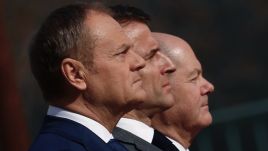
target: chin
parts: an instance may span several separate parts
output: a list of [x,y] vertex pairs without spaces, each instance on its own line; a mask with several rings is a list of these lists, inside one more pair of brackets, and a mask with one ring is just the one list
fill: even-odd
[[132,100],[132,101],[137,103],[138,104],[144,103],[146,100],[147,96],[145,92],[146,91],[140,91],[140,92],[135,94],[135,96]]
[[172,96],[168,95],[170,96],[166,96],[164,100],[163,98],[164,105],[163,103],[164,108],[168,109],[168,108],[172,107],[175,103],[175,102]]
[[209,113],[207,114],[206,114],[202,121],[202,127],[207,127],[212,124],[213,119],[212,118],[211,114]]

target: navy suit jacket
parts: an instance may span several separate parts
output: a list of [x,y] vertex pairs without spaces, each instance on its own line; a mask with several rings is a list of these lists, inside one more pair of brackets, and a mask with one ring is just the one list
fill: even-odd
[[68,119],[51,116],[46,116],[45,119],[43,126],[40,131],[40,132],[30,149],[30,151],[112,151],[112,149],[100,138],[94,133],[84,126],[78,123]]

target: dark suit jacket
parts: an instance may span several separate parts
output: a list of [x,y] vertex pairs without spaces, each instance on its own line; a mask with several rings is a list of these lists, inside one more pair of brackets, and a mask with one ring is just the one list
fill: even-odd
[[40,132],[38,136],[32,145],[30,149],[30,151],[112,151],[104,141],[91,131],[89,129],[78,123],[70,120],[68,119],[50,116],[46,116],[45,119],[43,126],[40,131]]
[[149,143],[137,136],[129,132],[118,127],[115,127],[113,131],[113,136],[118,140],[130,151],[162,151],[162,150],[153,145]]

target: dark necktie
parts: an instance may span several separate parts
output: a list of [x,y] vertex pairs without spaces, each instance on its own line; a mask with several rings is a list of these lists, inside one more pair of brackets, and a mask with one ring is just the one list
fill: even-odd
[[161,133],[159,131],[155,130],[154,129],[154,134],[152,144],[156,146],[164,151],[179,151],[173,143]]
[[111,139],[108,143],[108,145],[113,149],[111,150],[118,151],[128,151],[119,141],[115,139]]

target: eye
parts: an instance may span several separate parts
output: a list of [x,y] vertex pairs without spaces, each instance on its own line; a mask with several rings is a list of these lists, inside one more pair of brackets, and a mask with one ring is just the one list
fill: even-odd
[[124,55],[128,53],[130,47],[128,46],[126,47],[121,48],[123,49],[119,49],[119,52],[115,54],[115,56],[122,55]]
[[190,81],[193,82],[197,80],[198,78],[198,76],[194,76],[196,77],[191,78]]
[[200,74],[198,73],[195,74],[190,77],[189,78],[190,82],[195,83],[199,78]]
[[129,49],[125,49],[118,54],[126,54],[127,53]]
[[192,71],[189,75],[189,82],[191,82],[196,83],[201,76],[202,78],[202,71],[198,69],[196,69]]
[[155,55],[156,54],[151,54],[147,56],[146,56],[145,60],[151,60]]
[[159,50],[160,49],[153,49],[145,58],[145,60],[149,60],[153,58]]

